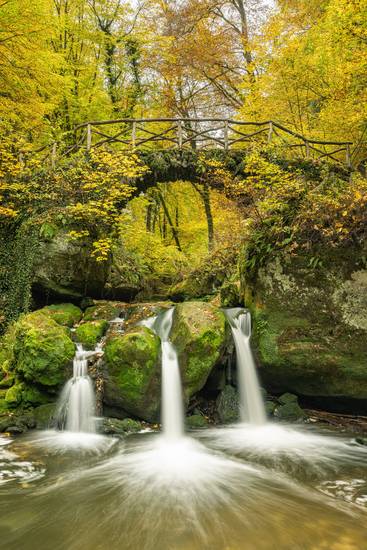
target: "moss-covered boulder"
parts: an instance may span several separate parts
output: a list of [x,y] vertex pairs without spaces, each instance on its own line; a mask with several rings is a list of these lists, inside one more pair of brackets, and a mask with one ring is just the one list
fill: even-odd
[[135,433],[139,432],[142,428],[141,422],[134,420],[130,418],[121,419],[115,418],[104,418],[100,426],[100,432],[107,435],[111,435],[115,434],[120,435],[124,435],[130,433]]
[[82,324],[76,328],[75,332],[76,340],[83,345],[85,349],[90,350],[95,349],[96,346],[105,333],[109,325],[107,321],[101,320],[91,321]]
[[67,329],[61,326],[51,318],[40,311],[22,316],[9,330],[3,340],[2,350],[0,356],[0,366],[5,372],[13,374],[15,385],[9,388],[9,398],[14,403],[19,392],[19,383],[24,382],[28,385],[34,385],[46,389],[58,387],[66,378],[66,370],[73,358],[75,348]]
[[59,324],[68,327],[72,327],[80,321],[82,317],[82,313],[81,309],[73,304],[69,303],[64,303],[60,304],[52,305],[44,307],[41,311],[50,317]]
[[88,307],[85,311],[83,318],[84,321],[88,321],[105,320],[110,321],[123,314],[126,307],[126,303],[122,302],[100,300],[94,302],[94,305]]
[[208,422],[205,416],[204,416],[200,414],[194,414],[186,418],[186,426],[191,429],[197,429],[204,428],[208,426]]
[[210,304],[202,302],[186,302],[176,306],[170,338],[177,349],[185,393],[187,398],[189,398],[203,388],[214,366],[219,362],[223,355],[228,341],[228,332],[225,317],[222,311]]
[[35,258],[33,267],[34,271],[33,288],[36,293],[48,297],[67,298],[74,301],[83,298],[84,296],[101,297],[109,272],[110,262],[99,262],[92,256],[93,246],[93,239],[88,237],[74,240],[69,234],[75,227],[68,225],[66,213],[59,211],[49,215],[49,219],[40,225],[40,236],[37,254]]
[[278,402],[279,404],[275,406],[273,412],[274,416],[282,420],[291,421],[296,421],[304,419],[307,416],[298,403],[298,397],[295,395],[289,393],[285,393],[278,398]]
[[277,393],[288,391],[304,396],[325,397],[337,399],[343,398],[365,400],[367,396],[367,272],[365,266],[366,251],[351,247],[347,249],[314,250],[309,254],[294,256],[279,253],[255,274],[246,271],[246,263],[244,261],[242,286],[246,303],[253,315],[254,330],[252,342],[261,366],[260,373],[262,379],[269,389]]
[[161,381],[160,356],[160,339],[148,328],[141,326],[136,326],[124,334],[117,334],[107,340],[104,357],[107,369],[107,382],[105,391],[104,400],[107,406],[115,406],[121,403],[121,408],[133,415],[148,421],[153,421],[157,419],[160,406]]
[[55,421],[56,411],[56,403],[49,403],[38,406],[31,412],[35,420],[36,428],[39,429],[46,429],[54,425]]
[[216,402],[216,406],[217,412],[220,422],[225,424],[237,422],[240,418],[239,411],[239,397],[236,388],[230,385],[226,385],[222,392],[219,395]]

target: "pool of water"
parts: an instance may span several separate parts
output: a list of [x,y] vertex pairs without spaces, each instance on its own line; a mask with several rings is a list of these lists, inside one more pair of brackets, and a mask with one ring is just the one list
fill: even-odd
[[245,425],[201,431],[177,440],[167,440],[158,434],[146,433],[129,436],[123,440],[110,437],[50,432],[33,432],[13,440],[0,436],[0,547],[9,550],[322,550],[362,550],[367,548],[367,449],[354,444],[352,438],[326,432],[275,425],[267,425],[256,429]]

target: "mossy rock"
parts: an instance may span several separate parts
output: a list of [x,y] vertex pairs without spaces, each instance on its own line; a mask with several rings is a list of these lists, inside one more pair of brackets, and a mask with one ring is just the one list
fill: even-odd
[[86,322],[77,327],[75,331],[76,340],[83,345],[85,349],[90,350],[95,349],[97,344],[105,333],[109,325],[107,321],[103,320],[92,321]]
[[[281,400],[283,396],[279,399],[280,405],[276,406],[274,410],[274,416],[282,420],[291,421],[296,421],[304,419],[307,415],[305,413],[299,405],[297,396],[292,396],[292,394],[286,394],[286,400]],[[296,398],[292,400],[290,397]]]
[[[47,387],[57,387],[65,380],[67,368],[73,358],[75,348],[66,328],[61,326],[42,312],[34,312],[21,317],[10,330],[11,338],[6,340],[8,361],[7,370],[15,374],[19,379],[31,384],[37,384]],[[15,396],[16,390],[13,390]]]
[[203,415],[199,414],[195,414],[186,418],[186,424],[188,428],[193,429],[197,429],[204,428],[208,426],[208,422],[206,418]]
[[237,390],[232,385],[227,385],[219,395],[217,399],[216,406],[217,411],[220,422],[225,424],[237,422],[239,419],[239,398]]
[[221,307],[227,308],[232,307],[238,307],[241,302],[239,287],[236,283],[225,283],[220,290],[220,297]]
[[113,418],[104,418],[102,422],[101,429],[100,431],[104,434],[118,434],[135,433],[139,432],[142,428],[141,422],[134,420],[130,418],[121,419]]
[[56,412],[56,403],[47,403],[49,404],[44,404],[35,408],[32,412],[34,417],[37,429],[46,429],[53,425]]
[[177,350],[186,397],[189,398],[203,388],[213,368],[220,360],[224,353],[228,340],[228,333],[225,316],[222,311],[208,303],[200,302],[186,302],[176,306],[170,338]]
[[86,321],[105,320],[110,321],[118,317],[121,312],[126,308],[126,304],[122,302],[106,301],[96,301],[93,305],[87,308],[84,313],[83,320]]
[[[361,268],[365,252],[358,248],[349,247],[336,249],[314,249],[310,253],[291,256],[280,252],[254,275],[247,272],[245,263],[243,269],[242,288],[247,306],[251,310],[254,328],[252,341],[253,347],[261,367],[260,374],[263,382],[272,393],[294,392],[299,395],[325,398],[366,400],[367,396],[367,370],[366,361],[367,345],[367,270]],[[312,257],[319,258],[318,268],[312,267]]]
[[44,392],[40,391],[37,387],[29,385],[23,382],[18,382],[7,390],[4,397],[7,404],[8,408],[18,408],[16,407],[26,408],[43,404],[48,403],[49,398]]
[[67,220],[67,212],[63,213],[61,209],[54,213],[48,213],[48,218],[52,217],[56,219],[46,221],[53,226],[52,232],[41,232],[38,248],[38,253],[35,258],[33,267],[34,271],[33,288],[36,293],[47,297],[51,296],[62,299],[79,300],[86,296],[91,296],[95,298],[100,298],[107,280],[111,258],[104,262],[99,262],[92,256],[93,246],[93,239],[89,237],[78,239],[71,238],[69,234],[75,227],[71,224],[62,225],[58,219]]
[[73,304],[66,303],[64,304],[59,304],[47,306],[40,310],[39,311],[51,316],[51,318],[59,324],[68,327],[72,327],[80,321],[82,317],[82,313],[81,309]]
[[[109,384],[109,391],[105,397],[105,404],[116,406],[117,398],[121,399],[121,407],[129,413],[142,419],[149,421],[157,420],[160,404],[161,385],[160,352],[160,339],[152,330],[142,326],[137,326],[124,334],[112,336],[106,343],[104,357],[108,372]],[[110,396],[112,389],[114,395]]]

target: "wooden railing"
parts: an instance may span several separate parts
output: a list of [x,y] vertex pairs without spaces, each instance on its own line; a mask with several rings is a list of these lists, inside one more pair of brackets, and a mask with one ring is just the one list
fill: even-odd
[[78,150],[83,149],[88,151],[102,147],[107,147],[112,149],[121,148],[129,150],[185,149],[200,150],[219,148],[226,150],[245,149],[251,143],[269,144],[289,150],[292,156],[319,159],[327,159],[352,167],[351,147],[353,142],[326,141],[310,139],[273,121],[255,122],[218,118],[147,118],[145,119],[125,119],[101,121],[92,121],[81,124],[75,128],[73,144],[61,151],[55,142],[50,152],[51,164],[55,165],[58,157],[69,155]]

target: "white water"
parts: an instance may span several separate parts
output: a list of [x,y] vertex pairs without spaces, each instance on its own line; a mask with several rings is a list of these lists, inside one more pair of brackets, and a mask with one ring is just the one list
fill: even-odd
[[266,423],[266,414],[256,370],[256,368],[250,345],[251,329],[251,317],[248,311],[238,308],[224,310],[229,321],[235,344],[240,402],[240,418],[242,422],[247,422],[254,425],[262,425]]
[[57,416],[59,425],[66,431],[76,432],[96,433],[95,410],[95,398],[93,384],[88,374],[88,358],[101,350],[98,348],[91,352],[85,351],[81,345],[77,343],[77,349],[73,363],[73,377],[66,383],[60,397]]
[[161,338],[162,364],[162,402],[161,413],[163,432],[164,436],[171,440],[178,440],[184,435],[184,416],[182,390],[179,365],[177,353],[175,348],[169,340],[170,331],[172,327],[174,308],[172,308],[157,317],[152,317],[142,322],[142,324],[153,330]]

